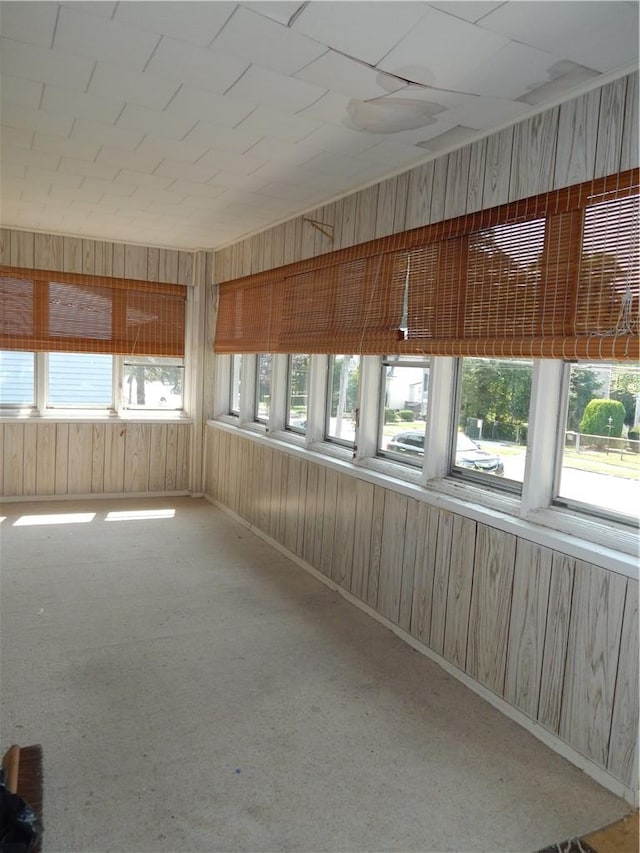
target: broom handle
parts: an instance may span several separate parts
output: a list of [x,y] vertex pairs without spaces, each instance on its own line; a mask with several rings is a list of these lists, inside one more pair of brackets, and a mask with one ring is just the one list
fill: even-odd
[[7,787],[10,792],[15,794],[17,792],[20,757],[20,747],[16,745],[12,745],[4,755],[2,763],[7,775]]

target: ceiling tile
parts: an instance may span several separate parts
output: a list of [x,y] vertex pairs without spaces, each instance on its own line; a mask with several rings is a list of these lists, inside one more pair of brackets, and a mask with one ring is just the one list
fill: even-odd
[[116,127],[151,134],[155,137],[179,140],[183,138],[194,125],[193,119],[168,113],[164,111],[153,110],[134,104],[127,104],[124,110],[116,122]]
[[49,197],[59,200],[67,200],[70,202],[83,202],[94,205],[101,200],[102,193],[92,190],[81,188],[75,186],[57,185],[53,184],[49,193]]
[[220,171],[211,179],[210,184],[217,187],[233,189],[254,189],[262,185],[265,181],[260,178],[260,170],[255,171],[257,172],[247,175],[242,175],[234,173]]
[[285,182],[271,182],[256,193],[259,195],[272,196],[278,199],[283,199],[291,201],[298,201],[302,202],[309,198],[312,194],[309,188],[301,185]]
[[232,87],[229,91],[229,96],[245,102],[250,102],[288,113],[294,113],[311,104],[325,94],[327,88],[310,85],[299,80],[254,66],[252,66]]
[[111,165],[93,162],[81,159],[62,157],[58,169],[62,172],[89,177],[94,177],[109,181],[114,179],[116,175],[119,171],[119,167]]
[[0,171],[0,182],[2,182],[3,194],[6,199],[5,192],[8,180],[12,178],[24,178],[26,174],[26,166],[3,161]]
[[163,176],[125,169],[120,170],[115,179],[116,182],[157,190],[166,190],[172,182],[171,178]]
[[344,120],[348,117],[348,106],[352,98],[346,95],[340,94],[336,92],[329,91],[313,104],[303,110],[299,111],[297,115],[317,121],[322,123],[327,122],[335,124],[342,124]]
[[517,42],[510,42],[474,68],[466,90],[475,94],[494,97],[515,99],[549,81],[561,58]]
[[476,22],[503,4],[505,0],[499,0],[491,2],[484,0],[449,0],[449,2],[429,2],[429,5],[434,7],[442,11],[472,23]]
[[408,33],[429,10],[429,5],[421,2],[381,2],[369,3],[365,6],[356,2],[310,2],[292,24],[293,29],[346,54],[374,65],[393,48],[396,43]]
[[333,154],[326,152],[322,152],[308,161],[307,166],[314,171],[342,177],[355,176],[367,166],[355,158]]
[[215,199],[225,194],[226,189],[218,186],[214,186],[208,183],[196,182],[185,180],[176,180],[171,186],[172,190],[177,193],[181,193],[187,196],[200,196],[208,198]]
[[28,166],[27,169],[27,180],[32,181],[37,181],[42,184],[61,185],[72,187],[79,187],[83,179],[81,177],[62,173],[56,170],[49,170]]
[[111,19],[118,4],[117,2],[108,2],[108,0],[65,0],[59,5],[69,7],[107,20]]
[[71,7],[63,7],[60,11],[53,46],[56,50],[73,55],[87,57],[93,60],[110,62],[137,71],[143,70],[159,40],[158,35],[102,19]]
[[307,142],[295,144],[286,142],[268,137],[262,137],[259,142],[244,153],[266,162],[271,160],[282,161],[295,165],[300,165],[306,162],[321,150],[321,146],[307,144]]
[[65,55],[43,48],[25,44],[5,38],[0,38],[0,72],[41,82],[45,82],[71,89],[84,91],[89,82],[94,65],[94,61],[84,58]]
[[50,48],[54,34],[58,7],[56,3],[48,2],[1,2],[0,7],[2,36],[42,47]]
[[112,124],[117,118],[124,106],[124,101],[104,98],[90,95],[46,84],[44,88],[44,95],[42,101],[42,109],[48,112],[85,119],[92,121],[99,121]]
[[219,34],[213,44],[213,49],[222,51],[245,61],[286,75],[290,75],[307,65],[326,51],[326,47],[277,23],[251,10],[240,7]]
[[35,132],[33,140],[33,149],[61,157],[63,156],[85,160],[93,161],[100,150],[100,146],[98,142],[88,143],[66,137]]
[[577,15],[575,3],[570,0],[560,0],[544,4],[544,14],[540,14],[540,3],[524,1],[507,3],[483,18],[480,25],[488,30],[548,52],[568,58],[589,68],[606,71],[638,60],[638,5],[621,2],[582,2]]
[[114,18],[116,22],[136,27],[156,33],[170,36],[203,47],[209,45],[236,8],[236,4],[232,2],[189,2],[170,2],[166,0],[162,2],[138,2],[138,0],[128,0],[119,3]]
[[241,154],[254,145],[261,138],[260,134],[242,129],[234,129],[204,122],[200,122],[185,136],[184,142],[199,145],[203,145],[221,150],[226,150]]
[[217,170],[215,166],[201,163],[194,165],[187,163],[168,160],[163,160],[154,171],[156,175],[173,179],[180,180],[205,183],[211,179],[215,174]]
[[519,98],[522,102],[532,105],[547,103],[560,97],[568,91],[589,81],[598,76],[597,72],[567,60],[559,63],[553,70],[554,78],[548,82],[532,88]]
[[186,142],[166,139],[157,139],[147,136],[136,149],[137,154],[154,159],[158,162],[164,158],[184,163],[195,163],[208,150],[208,146],[200,145],[191,145]]
[[39,108],[44,86],[41,82],[32,81],[22,77],[15,77],[3,74],[0,89],[0,97],[3,103],[11,103],[26,106],[35,109]]
[[9,127],[3,124],[0,130],[0,142],[2,147],[0,150],[5,146],[9,146],[19,148],[30,148],[33,137],[33,131],[30,129]]
[[160,162],[160,157],[151,158],[146,154],[141,154],[138,150],[134,151],[126,151],[118,147],[103,146],[95,161],[105,165],[112,165],[117,166],[135,171],[140,171],[149,174],[153,172]]
[[391,162],[399,166],[403,166],[426,159],[424,151],[414,146],[395,141],[393,136],[389,135],[372,147],[363,152],[359,157],[360,160],[384,164]]
[[45,133],[64,136],[68,135],[73,125],[73,119],[70,117],[58,116],[24,106],[13,104],[4,104],[2,110],[2,123],[11,127],[31,129]]
[[57,169],[60,157],[54,154],[25,148],[15,148],[6,144],[3,137],[2,154],[3,164],[13,164],[27,166],[34,166],[43,169],[53,171]]
[[330,90],[354,98],[372,98],[382,96],[389,92],[396,91],[404,88],[406,84],[369,66],[333,51],[328,51],[323,55],[295,75],[296,78],[315,85],[325,90]]
[[451,109],[447,116],[449,120],[457,124],[471,128],[481,130],[516,122],[528,114],[527,105],[507,100],[482,97],[477,97],[474,102],[467,105]]
[[183,86],[173,99],[166,109],[169,113],[191,117],[194,121],[212,119],[218,125],[233,127],[247,117],[255,108],[255,103],[243,103],[242,101],[191,86]]
[[218,170],[226,170],[240,174],[247,175],[253,172],[264,164],[264,161],[249,155],[235,155],[229,152],[214,150],[212,149],[199,160],[197,165],[210,166]]
[[422,147],[429,151],[436,152],[463,146],[475,138],[477,132],[469,128],[458,125],[426,141]]
[[83,180],[82,185],[86,190],[101,192],[109,195],[109,197],[129,197],[136,191],[137,187],[133,184],[129,185],[108,181],[97,178],[88,177]]
[[110,63],[98,62],[87,91],[89,95],[102,97],[121,102],[127,102],[154,109],[163,109],[169,102],[180,86],[179,77],[177,72],[171,77],[156,76],[148,72],[137,72],[122,68]]
[[70,138],[89,143],[95,143],[129,151],[133,151],[143,138],[143,133],[96,122],[92,122],[84,120],[77,120],[74,124]]
[[291,19],[304,4],[295,0],[282,0],[282,2],[271,2],[271,0],[259,0],[259,2],[246,2],[241,5],[250,8],[264,16],[283,25],[288,26]]
[[379,140],[379,135],[355,131],[343,127],[326,124],[305,138],[304,146],[321,150],[349,156],[356,156],[376,144]]
[[319,122],[297,116],[288,115],[280,111],[259,107],[237,126],[241,129],[288,142],[300,142],[320,126]]
[[509,42],[507,38],[446,14],[436,9],[432,9],[379,64],[381,69],[419,83],[463,91],[473,69]]
[[206,49],[200,48],[186,42],[166,37],[163,38],[145,70],[151,73],[161,75],[175,75],[177,71],[182,81],[197,87],[222,94],[239,78],[248,67],[248,63],[242,60]]

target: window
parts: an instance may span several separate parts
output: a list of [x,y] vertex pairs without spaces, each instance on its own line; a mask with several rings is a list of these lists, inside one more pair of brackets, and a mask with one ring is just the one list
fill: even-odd
[[271,354],[260,354],[257,358],[256,387],[255,414],[255,419],[258,423],[267,424],[269,419],[272,391],[272,358]]
[[452,454],[452,473],[486,480],[486,475],[501,477],[512,483],[522,484],[524,478],[533,363],[529,361],[514,359],[495,359],[465,358],[460,360],[456,433]]
[[11,407],[26,406],[31,407],[35,405],[35,357],[33,352],[11,351],[0,351],[0,406],[7,406]]
[[241,383],[242,354],[233,354],[230,359],[230,375],[229,398],[229,414],[239,418],[240,413]]
[[378,440],[378,455],[387,456],[409,464],[421,465],[424,454],[425,434],[425,423],[428,399],[430,370],[430,358],[421,356],[385,356],[382,361],[380,393]]
[[124,359],[123,384],[123,409],[177,410],[182,409],[183,397],[184,364],[182,358],[144,357],[128,357]]
[[306,432],[308,413],[309,378],[311,358],[308,354],[289,355],[288,362],[287,394],[286,429],[302,433]]
[[47,406],[52,407],[62,407],[113,408],[113,359],[112,355],[81,353],[63,353],[53,352],[48,354],[48,377]]
[[328,376],[325,436],[328,441],[333,441],[350,446],[355,446],[356,439],[357,421],[359,413],[359,397],[360,355],[335,355],[330,357]]
[[640,502],[640,437],[638,430],[640,419],[640,368],[632,364],[580,363],[568,366],[565,414],[560,432],[559,463],[556,503],[631,517],[635,516]]

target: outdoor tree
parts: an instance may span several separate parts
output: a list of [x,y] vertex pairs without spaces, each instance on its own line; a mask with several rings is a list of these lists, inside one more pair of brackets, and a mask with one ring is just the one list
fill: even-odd
[[588,403],[593,399],[599,396],[602,388],[602,384],[598,374],[588,368],[581,368],[573,366],[571,372],[568,407],[567,429],[574,431],[579,431],[582,417]]
[[182,394],[183,371],[175,365],[169,365],[162,363],[163,360],[148,356],[143,363],[137,362],[125,363],[125,380],[128,386],[128,402],[132,404],[133,388],[134,382],[136,389],[136,405],[144,406],[146,402],[146,383],[158,381],[165,385],[172,394]]
[[460,424],[464,429],[468,418],[473,418],[515,424],[524,424],[528,421],[531,387],[531,365],[514,361],[500,361],[473,359],[466,359],[462,380],[462,389],[460,415]]
[[618,401],[603,399],[593,399],[586,406],[580,425],[580,431],[587,435],[621,437],[625,413],[623,405]]
[[617,400],[622,403],[625,409],[625,416],[624,423],[630,427],[635,425],[636,419],[636,414],[640,397],[640,371],[637,367],[633,369],[620,369],[614,370],[612,381],[611,399]]

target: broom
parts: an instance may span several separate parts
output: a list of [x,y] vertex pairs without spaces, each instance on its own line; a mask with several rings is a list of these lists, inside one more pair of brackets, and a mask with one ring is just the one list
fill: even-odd
[[26,747],[12,745],[3,757],[2,765],[5,772],[7,789],[24,800],[36,815],[40,830],[38,842],[33,849],[33,853],[39,853],[41,846],[43,795],[43,781],[42,746],[38,744]]

